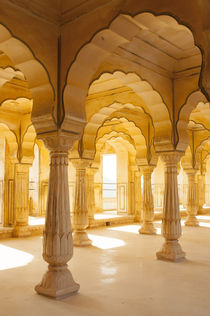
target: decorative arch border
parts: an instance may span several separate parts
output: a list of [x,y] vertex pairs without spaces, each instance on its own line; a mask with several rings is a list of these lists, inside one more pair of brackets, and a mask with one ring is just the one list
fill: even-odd
[[[69,65],[66,76],[65,84],[62,92],[63,104],[64,108],[67,100],[68,100],[68,104],[71,97],[70,84],[72,77],[72,67],[74,72],[74,70],[78,57],[84,55],[84,51],[85,47],[90,47],[91,44],[97,46],[97,40],[99,40],[100,34],[103,40],[105,39],[102,34],[104,33],[107,36],[110,31],[110,38],[116,38],[117,45],[110,45],[110,53],[108,50],[104,52],[105,55],[113,52],[116,47],[132,38],[132,34],[135,34],[135,30],[133,28],[133,33],[129,34],[123,36],[120,32],[111,34],[111,31],[115,31],[116,21],[121,18],[126,16],[131,18],[135,18],[139,15],[147,13],[152,15],[155,17],[166,16],[172,20],[179,25],[188,29],[191,33],[195,46],[200,50],[201,54],[201,69],[199,79],[199,85],[200,89],[207,99],[208,98],[208,94],[205,90],[202,83],[202,78],[203,70],[205,66],[204,61],[204,51],[202,47],[199,43],[194,33],[192,26],[188,23],[185,22],[173,13],[165,11],[160,13],[152,10],[142,10],[137,13],[133,14],[123,13],[119,12],[110,22],[107,27],[97,31],[93,35],[88,42],[84,43],[80,48],[71,64]],[[99,41],[98,48],[98,52],[103,51],[104,47],[103,43]],[[72,95],[76,92],[78,93],[79,89],[79,85],[75,84],[75,90]],[[82,90],[81,88],[81,94],[85,98],[84,85]],[[99,53],[97,61],[101,60],[103,55]],[[65,109],[69,114],[71,115],[71,111],[69,109]],[[83,113],[83,118],[85,117],[85,113]],[[76,81],[77,79],[74,78],[73,81]],[[90,83],[91,83],[90,77],[89,79]],[[84,63],[81,65],[84,66]]]
[[[36,121],[36,117],[40,114],[38,110],[41,107],[44,114],[52,115],[53,104],[55,100],[55,90],[51,81],[49,73],[47,69],[43,63],[36,57],[33,51],[30,47],[25,41],[14,35],[11,31],[7,26],[0,22],[0,50],[6,54],[12,62],[14,66],[12,67],[14,71],[20,70],[23,74],[28,83],[29,88],[33,101],[32,119],[37,130],[39,126]],[[17,47],[14,50],[14,44]],[[54,123],[55,125],[55,120],[52,116]]]

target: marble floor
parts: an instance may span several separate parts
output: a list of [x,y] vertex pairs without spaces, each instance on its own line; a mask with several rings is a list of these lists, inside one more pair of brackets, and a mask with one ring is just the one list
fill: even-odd
[[155,236],[138,235],[139,225],[117,226],[88,230],[89,236],[93,241],[93,246],[86,248],[75,248],[73,257],[69,265],[75,279],[81,286],[79,294],[60,301],[53,300],[36,294],[32,287],[39,282],[48,265],[42,260],[42,237],[38,236],[21,239],[15,239],[1,240],[0,245],[0,316],[22,316],[26,315],[37,316],[100,316],[104,315],[115,316],[171,316],[176,315],[205,316],[210,315],[210,216],[201,217],[202,226],[194,228],[188,227],[183,227],[183,235],[181,239],[182,248],[187,254],[187,260],[179,263],[164,262],[156,260],[155,253],[161,247],[163,240],[160,234],[160,222],[155,223],[159,233]]

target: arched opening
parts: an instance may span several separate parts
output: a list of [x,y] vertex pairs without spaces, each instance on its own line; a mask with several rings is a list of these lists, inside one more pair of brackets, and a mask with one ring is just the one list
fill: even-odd
[[206,165],[205,182],[205,202],[204,207],[205,207],[209,209],[210,209],[210,153],[207,157],[206,161]]
[[[179,118],[179,112],[188,96],[194,91],[199,90],[199,81],[202,59],[200,50],[195,44],[192,32],[185,26],[178,23],[173,17],[166,15],[161,15],[155,16],[151,13],[146,12],[138,14],[134,17],[122,14],[115,18],[108,28],[97,33],[88,44],[83,46],[69,70],[67,78],[67,83],[64,92],[64,104],[66,113],[78,118],[79,112],[83,120],[88,115],[84,106],[87,93],[90,86],[98,77],[103,86],[110,87],[109,78],[113,78],[112,86],[114,87],[119,79],[126,86],[133,90],[143,99],[147,101],[147,111],[153,120],[155,129],[155,137],[154,141],[156,150],[163,151],[176,148],[180,150],[185,150],[186,146],[185,141],[177,130],[177,125]],[[94,91],[97,95],[101,88],[101,85],[94,85]],[[77,106],[73,108],[70,104],[76,104]],[[133,72],[126,76],[129,72]]]
[[39,200],[39,176],[40,172],[39,163],[39,148],[37,144],[35,142],[34,147],[34,158],[33,163],[29,170],[29,215],[32,216],[38,216],[40,215],[40,211],[39,209],[40,205]]
[[8,226],[14,224],[14,208],[13,203],[14,199],[13,192],[14,178],[13,171],[14,165],[11,169],[11,164],[13,165],[14,161],[16,161],[17,157],[17,141],[14,133],[9,129],[7,125],[0,123],[0,166],[0,221],[0,225]]
[[104,211],[109,210],[116,210],[117,208],[117,158],[115,153],[109,154],[102,154],[102,169],[103,177],[102,175],[103,181],[103,209]]
[[[6,153],[5,158],[4,213],[3,226],[11,226],[15,229],[9,233],[13,234],[17,226],[28,226],[28,222],[29,208],[31,214],[38,215],[40,207],[39,202],[39,186],[37,161],[39,160],[37,147],[34,143],[36,138],[36,132],[43,131],[42,121],[36,118],[45,115],[45,123],[51,121],[54,127],[54,121],[52,118],[52,108],[54,100],[54,90],[47,71],[41,61],[37,59],[33,52],[22,40],[18,39],[4,26],[0,24],[0,122],[6,124],[13,133],[15,141],[15,156],[12,152],[13,140],[8,141],[8,146],[11,150]],[[30,228],[24,228],[26,233],[30,234]],[[33,163],[33,167],[29,170]],[[35,153],[35,160],[33,160]],[[32,125],[33,120],[34,126]]]

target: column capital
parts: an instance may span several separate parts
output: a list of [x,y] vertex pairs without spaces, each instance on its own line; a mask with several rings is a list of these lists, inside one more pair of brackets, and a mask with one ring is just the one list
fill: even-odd
[[94,176],[95,174],[98,170],[98,168],[88,167],[87,168],[87,175],[89,175]]
[[135,177],[137,178],[142,176],[142,170],[139,169],[135,171]]
[[183,168],[184,172],[188,175],[187,176],[191,177],[190,176],[194,177],[199,170],[198,169],[190,168]]
[[76,169],[83,169],[90,168],[92,161],[93,160],[78,158],[73,158],[72,157],[71,162]]
[[146,165],[144,166],[139,166],[140,173],[141,172],[143,172],[143,174],[151,174],[156,166],[152,165]]
[[162,152],[160,155],[165,164],[169,166],[172,165],[177,165],[181,158],[184,154],[184,152],[175,151],[171,151],[169,152]]
[[15,163],[15,167],[17,172],[19,173],[23,172],[27,172],[28,171],[28,167],[29,168],[33,165],[30,163]]
[[200,167],[200,171],[201,175],[205,175],[207,171],[206,166],[206,162],[202,162],[202,163]]
[[78,138],[78,135],[72,134],[74,133],[65,132],[61,130],[58,130],[53,132],[40,134],[38,136],[39,139],[43,140],[44,143],[48,150],[49,150],[52,152],[68,152],[73,146],[75,142]]
[[138,171],[138,166],[134,165],[129,165],[129,169],[135,172],[136,171]]

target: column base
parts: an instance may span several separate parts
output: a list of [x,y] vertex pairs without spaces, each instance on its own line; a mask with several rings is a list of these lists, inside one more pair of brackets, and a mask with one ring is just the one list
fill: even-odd
[[61,266],[51,266],[49,265],[48,269],[49,269],[44,275],[42,281],[36,287],[35,285],[35,290],[38,294],[46,296],[57,299],[61,299],[65,297],[73,295],[77,293],[80,287],[79,284],[78,284],[74,281],[71,273],[67,267],[67,265]]
[[144,222],[142,226],[139,230],[139,233],[142,234],[148,234],[152,235],[156,234],[156,230],[153,223],[151,222]]
[[186,225],[184,226],[191,226],[195,227],[199,226],[199,222],[197,218],[195,217],[197,216],[188,216],[184,224]]
[[92,225],[95,221],[94,216],[89,216],[88,219],[88,226],[91,226],[91,223]]
[[201,207],[198,211],[198,215],[205,215],[206,214],[206,210],[202,208]]
[[141,222],[141,216],[138,214],[136,214],[135,217],[135,222]]
[[88,240],[88,235],[86,231],[80,231],[76,230],[73,234],[73,242],[74,246],[89,246],[93,243],[92,242],[89,238]]
[[161,260],[174,261],[172,262],[180,261],[184,259],[185,259],[185,252],[183,252],[178,240],[167,240],[163,245],[162,250],[156,253],[157,259]]
[[31,233],[29,229],[29,226],[16,226],[15,228],[14,226],[13,235],[15,237],[27,237],[31,235]]

